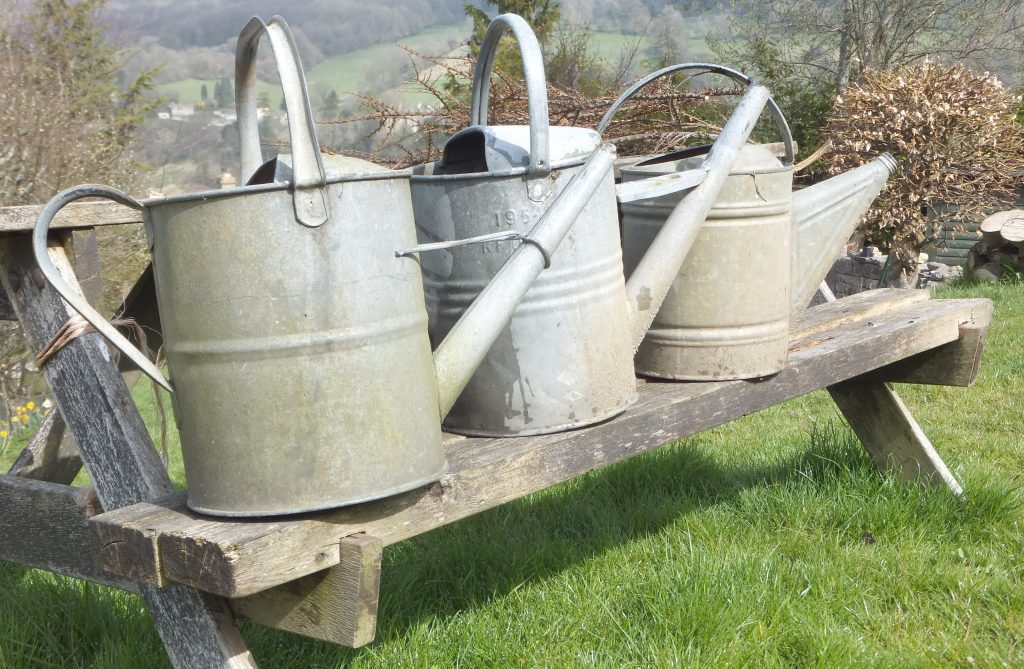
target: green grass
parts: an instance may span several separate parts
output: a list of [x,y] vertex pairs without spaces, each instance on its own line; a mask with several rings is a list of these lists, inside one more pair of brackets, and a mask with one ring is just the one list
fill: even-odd
[[[1024,665],[1024,536],[1020,484],[1024,461],[1020,399],[1024,393],[1024,287],[965,286],[942,290],[941,297],[984,296],[995,300],[996,312],[977,385],[969,389],[902,386],[898,389],[967,491],[963,501],[879,475],[824,393],[817,392],[386,549],[377,639],[371,646],[353,651],[244,623],[243,634],[264,667],[746,667],[1010,667]],[[0,566],[0,667],[167,667],[159,641],[137,598],[12,565]],[[135,392],[151,420],[148,387]]]
[[[191,78],[174,82],[160,84],[156,86],[158,94],[169,99],[174,99],[183,104],[198,104],[201,100],[201,87],[206,84],[209,97],[212,101],[216,79],[205,80]],[[275,109],[279,106],[282,96],[280,86],[257,80],[256,88],[257,94],[267,92]]]

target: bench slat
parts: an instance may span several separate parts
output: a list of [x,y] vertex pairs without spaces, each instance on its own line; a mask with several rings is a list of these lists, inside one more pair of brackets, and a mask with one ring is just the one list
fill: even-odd
[[[449,472],[439,483],[376,502],[284,520],[242,520],[211,518],[190,512],[179,495],[102,514],[90,521],[102,548],[104,564],[115,570],[124,568],[129,552],[132,574],[153,584],[182,583],[224,596],[243,597],[338,563],[337,542],[344,536],[361,533],[380,538],[386,546],[604,466],[817,389],[823,388],[956,340],[963,322],[986,322],[991,316],[990,300],[908,300],[899,290],[863,298],[862,305],[891,299],[894,309],[864,309],[869,318],[857,318],[843,301],[815,307],[805,319],[819,323],[795,341],[786,370],[764,380],[699,383],[647,383],[642,386],[637,403],[617,418],[588,428],[550,435],[499,439],[455,439],[447,445]],[[827,327],[830,313],[838,325]]]

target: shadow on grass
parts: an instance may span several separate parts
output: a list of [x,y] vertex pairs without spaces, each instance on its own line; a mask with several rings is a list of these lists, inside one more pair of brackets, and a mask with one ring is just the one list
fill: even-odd
[[[517,589],[524,583],[560,573],[606,551],[650,536],[704,508],[729,504],[748,489],[795,485],[842,491],[848,483],[862,492],[867,480],[879,492],[884,484],[856,439],[847,429],[830,423],[812,433],[809,448],[769,464],[725,465],[707,453],[709,440],[701,436],[607,468],[388,548],[385,552],[377,641],[366,649],[351,650],[246,624],[245,634],[257,659],[266,666],[343,667],[390,639],[399,638],[424,621],[480,607]],[[75,657],[77,666],[144,666],[160,654],[157,638],[139,600],[100,588],[5,565],[0,570],[0,629],[26,621],[18,635],[0,634],[0,642],[19,653],[18,657],[51,658]],[[47,666],[46,661],[32,661],[22,666]],[[901,500],[915,493],[897,493]],[[911,522],[928,523],[925,517]]]
[[[828,423],[812,432],[809,448],[771,464],[724,465],[705,448],[706,439],[698,436],[620,464],[609,467],[385,549],[377,640],[366,649],[347,650],[296,637],[296,644],[304,644],[304,659],[319,657],[310,667],[346,666],[360,656],[428,621],[475,609],[514,591],[526,583],[561,573],[608,550],[650,536],[704,508],[733,503],[744,491],[772,486],[807,486],[818,489],[841,490],[847,485],[880,493],[887,487],[896,491],[892,505],[920,496],[918,491],[889,477],[880,477],[855,436],[843,425]],[[265,639],[257,632],[253,652],[271,652],[281,637],[270,631]],[[1002,507],[1006,491],[993,491],[994,504]],[[923,496],[925,505],[945,495],[939,491]],[[929,523],[929,518],[920,517],[909,522]],[[953,509],[955,503],[938,505]]]

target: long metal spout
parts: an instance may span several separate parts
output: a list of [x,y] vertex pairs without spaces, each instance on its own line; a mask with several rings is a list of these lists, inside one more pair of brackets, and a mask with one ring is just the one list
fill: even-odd
[[835,259],[839,255],[865,213],[879,194],[897,165],[893,157],[886,153],[869,163],[794,193],[792,205],[794,239],[791,278],[792,292],[791,313],[797,314],[805,308]]
[[655,317],[694,242],[740,151],[750,134],[769,98],[769,90],[762,86],[751,86],[739,103],[706,157],[701,167],[707,174],[702,183],[684,197],[671,213],[626,283],[627,303],[630,318],[631,350],[635,352]]
[[436,349],[434,356],[441,420],[445,418],[491,347],[508,323],[517,307],[539,274],[550,261],[550,256],[565,236],[598,187],[606,182],[610,185],[614,151],[612,145],[604,144],[594,153],[561,192],[518,247],[473,302]]

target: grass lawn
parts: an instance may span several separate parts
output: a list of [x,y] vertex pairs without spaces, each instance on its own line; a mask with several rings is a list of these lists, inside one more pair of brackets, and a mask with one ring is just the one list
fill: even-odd
[[[1024,534],[1020,484],[1024,461],[1021,406],[1024,393],[1024,286],[964,286],[942,290],[941,297],[983,296],[994,299],[997,310],[977,384],[969,389],[905,386],[898,389],[967,491],[964,500],[879,475],[824,393],[817,392],[386,549],[377,638],[369,647],[353,651],[248,624],[242,630],[262,667],[746,667],[1012,667],[1024,665]],[[0,565],[0,667],[160,667],[169,665],[144,608],[136,597],[11,565]],[[150,391],[140,386],[136,395],[151,416]]]

